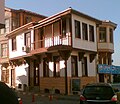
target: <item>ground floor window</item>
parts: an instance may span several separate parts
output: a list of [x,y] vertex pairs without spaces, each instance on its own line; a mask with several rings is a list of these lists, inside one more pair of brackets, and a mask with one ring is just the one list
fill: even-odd
[[39,65],[35,59],[34,64],[34,83],[36,86],[39,85]]
[[45,58],[43,62],[43,76],[45,77],[49,77],[49,63],[46,58]]
[[2,70],[2,81],[6,83],[9,83],[9,70]]
[[53,72],[54,77],[60,77],[60,57],[59,56],[55,56],[53,57],[54,61],[54,74]]
[[77,56],[71,56],[71,67],[72,73],[72,77],[78,77],[78,65]]
[[88,72],[87,63],[87,57],[84,57],[82,61],[82,76],[88,76]]

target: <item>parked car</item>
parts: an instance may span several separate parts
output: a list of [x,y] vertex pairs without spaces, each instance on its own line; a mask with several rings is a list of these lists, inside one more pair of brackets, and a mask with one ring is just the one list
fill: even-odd
[[22,100],[19,96],[18,98],[19,104],[23,104]]
[[94,83],[86,85],[84,89],[82,91],[80,97],[80,104],[118,104],[117,96],[111,85],[107,83]]
[[111,85],[115,91],[116,92],[120,92],[120,83],[111,83]]
[[21,100],[17,95],[15,91],[3,82],[0,82],[0,104],[22,104],[21,101]]

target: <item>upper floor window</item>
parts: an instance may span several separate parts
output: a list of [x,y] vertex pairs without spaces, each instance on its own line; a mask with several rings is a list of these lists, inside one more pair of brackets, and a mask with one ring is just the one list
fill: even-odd
[[83,40],[88,40],[88,33],[87,24],[86,23],[82,23],[82,30]]
[[72,73],[72,77],[78,77],[78,66],[77,61],[78,63],[77,58],[77,56],[71,56],[71,65]]
[[109,31],[110,33],[110,42],[113,43],[113,31],[110,27]]
[[90,25],[89,26],[89,37],[90,41],[94,42],[94,26]]
[[53,30],[54,36],[56,36],[60,35],[60,22],[56,22],[54,23],[53,24]]
[[1,44],[1,57],[7,57],[7,51],[8,53],[7,49],[8,51],[7,47],[7,43],[3,43],[5,44]]
[[5,19],[5,32],[8,33],[10,32],[10,20],[9,19]]
[[12,38],[12,51],[15,50],[16,50],[16,37]]
[[99,42],[106,42],[106,27],[100,27],[99,30]]
[[25,18],[25,24],[26,24],[32,21],[32,18],[29,16]]
[[13,30],[19,27],[19,23],[17,18],[12,18],[12,30]]
[[75,38],[81,38],[81,32],[80,29],[81,31],[80,26],[80,22],[76,20],[75,21]]
[[30,32],[26,33],[25,34],[25,46],[29,46],[30,47],[31,42],[31,38],[30,34],[31,36]]
[[66,37],[66,19],[63,19],[62,22],[62,33],[63,37]]

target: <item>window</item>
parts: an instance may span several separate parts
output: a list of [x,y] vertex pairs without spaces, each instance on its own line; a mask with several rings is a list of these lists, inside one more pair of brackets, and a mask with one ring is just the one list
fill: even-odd
[[80,22],[76,20],[75,21],[75,38],[81,38],[81,34],[80,27]]
[[55,22],[54,24],[53,22],[53,27],[54,31],[53,29],[54,36],[58,36],[60,33],[60,29],[61,31],[60,26],[60,22]]
[[1,79],[3,82],[8,83],[9,83],[9,70],[2,70]]
[[15,36],[12,40],[12,51],[15,50],[16,50],[16,38]]
[[88,72],[87,69],[88,71],[87,66],[87,57],[84,57],[82,61],[82,75],[84,76],[88,76]]
[[60,67],[59,56],[55,56],[53,57],[54,61],[54,77],[60,77]]
[[5,29],[3,28],[4,29],[0,29],[0,35],[5,33]]
[[7,49],[8,51],[7,47],[7,43],[3,44],[1,44],[1,57],[7,57]]
[[110,35],[110,42],[113,43],[113,30],[111,29],[109,29]]
[[86,23],[82,23],[82,30],[83,40],[88,40],[88,36],[87,25]]
[[62,33],[63,37],[66,37],[66,19],[63,19],[62,22]]
[[10,23],[9,19],[5,19],[5,32],[8,33],[10,32]]
[[77,58],[77,56],[71,56],[71,67],[72,73],[72,77],[78,77],[78,66],[77,61],[78,63]]
[[39,65],[37,61],[35,59],[34,61],[34,85],[39,85]]
[[99,42],[106,42],[106,27],[100,27],[99,30]]
[[31,36],[30,32],[26,33],[25,34],[25,45],[29,47],[30,47],[31,41],[30,34]]
[[40,42],[39,45],[40,43],[40,47],[41,49],[44,45],[44,40],[43,42],[44,38],[44,31],[43,26],[41,29],[40,27],[40,31],[39,34],[40,32],[39,37]]
[[90,25],[89,26],[89,37],[90,41],[94,42],[94,26]]
[[49,77],[49,63],[46,58],[44,58],[43,65],[43,77]]
[[19,23],[17,18],[12,18],[12,30],[17,29],[15,28],[19,27]]
[[32,21],[32,18],[29,16],[25,18],[25,24],[26,24]]

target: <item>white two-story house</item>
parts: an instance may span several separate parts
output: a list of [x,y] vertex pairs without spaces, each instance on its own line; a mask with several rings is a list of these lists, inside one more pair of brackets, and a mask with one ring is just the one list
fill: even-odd
[[[9,39],[9,57],[11,70],[13,70],[15,74],[14,73],[15,84],[14,84],[18,89],[22,88],[23,85],[27,86],[29,90],[33,90],[44,92],[50,92],[52,88],[53,90],[54,88],[55,93],[62,93],[67,94],[79,92],[81,88],[83,88],[87,83],[96,82],[96,65],[97,43],[97,30],[98,26],[102,23],[101,21],[92,17],[75,10],[71,8],[69,8],[65,10],[49,17],[42,20],[37,23],[32,23],[32,22],[14,30],[8,34],[6,35]],[[13,76],[13,74],[10,75]]]

